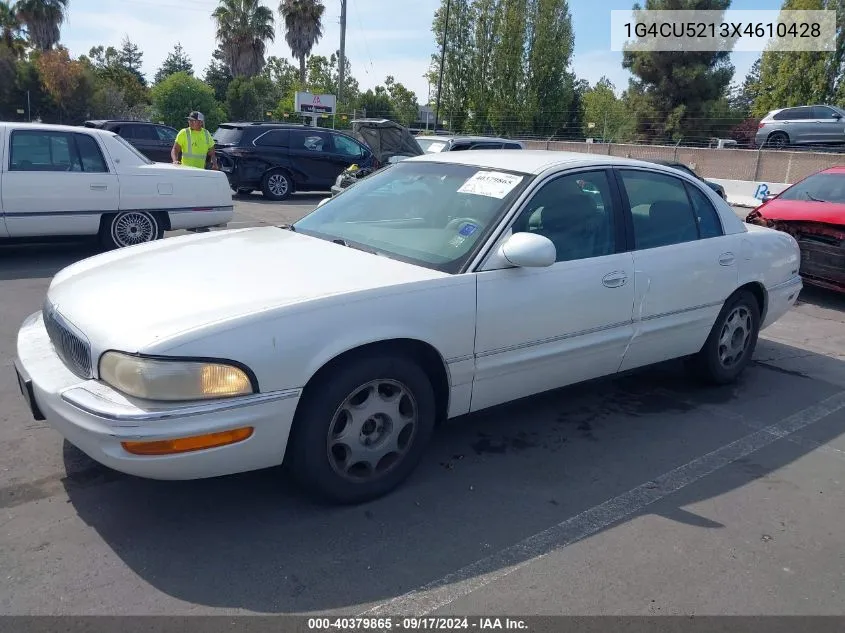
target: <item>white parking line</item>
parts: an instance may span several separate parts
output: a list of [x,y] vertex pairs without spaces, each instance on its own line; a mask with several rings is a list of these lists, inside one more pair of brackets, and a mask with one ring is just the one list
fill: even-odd
[[424,616],[494,582],[499,580],[555,551],[582,540],[711,474],[716,471],[830,415],[845,407],[845,391],[841,391],[817,404],[806,408],[778,422],[721,447],[603,503],[578,514],[550,528],[441,578],[393,599],[383,602],[360,614],[362,616]]

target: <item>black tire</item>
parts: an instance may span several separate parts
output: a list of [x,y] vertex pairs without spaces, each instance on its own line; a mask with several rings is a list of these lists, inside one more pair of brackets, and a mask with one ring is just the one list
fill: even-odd
[[270,200],[277,201],[281,201],[289,198],[293,191],[293,183],[288,174],[281,170],[275,170],[266,173],[262,179],[261,188],[263,196]]
[[786,148],[789,144],[789,138],[787,134],[783,132],[774,132],[767,137],[766,145],[773,148],[778,149]]
[[102,247],[107,250],[111,250],[162,239],[164,235],[164,226],[162,220],[157,214],[145,211],[127,211],[104,217],[101,223],[99,238]]
[[[728,299],[720,312],[702,349],[695,355],[688,359],[687,366],[696,377],[710,384],[722,385],[734,382],[750,362],[757,344],[760,326],[760,308],[754,295],[749,290],[739,290]],[[737,318],[741,321],[745,321],[748,337],[742,355],[729,364],[723,363],[723,346],[720,340],[731,327],[727,320]]]
[[[381,497],[395,489],[414,471],[425,451],[435,426],[436,406],[434,390],[426,373],[412,360],[392,355],[353,359],[328,372],[307,387],[297,411],[286,454],[286,468],[304,488],[330,502],[340,504],[357,504]],[[364,386],[375,381],[400,383],[410,395],[410,401],[401,395],[393,395],[401,402],[415,404],[416,420],[404,446],[404,455],[379,475],[369,479],[354,480],[339,473],[341,466],[335,466],[339,457],[350,454],[349,445],[337,440],[330,441],[330,430],[343,426],[341,420],[345,418],[353,425],[352,418],[346,418],[347,407],[343,406],[352,394],[368,391],[376,398],[381,391],[381,385],[363,390]],[[367,424],[376,417],[371,415],[355,435],[355,446],[363,452],[361,438],[370,439],[365,434]],[[399,426],[389,422],[384,424],[394,430],[399,447],[402,434],[412,427],[404,423],[402,431],[395,431]],[[372,436],[385,432],[376,428]],[[396,412],[401,411],[401,404],[397,404]],[[386,455],[378,463],[388,460]],[[372,422],[376,427],[382,423]],[[354,469],[347,467],[347,473]]]

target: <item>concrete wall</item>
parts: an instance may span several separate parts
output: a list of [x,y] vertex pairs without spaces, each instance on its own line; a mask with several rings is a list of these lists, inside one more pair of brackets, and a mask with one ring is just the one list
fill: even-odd
[[582,142],[561,142],[525,141],[526,148],[577,152],[644,159],[661,159],[678,161],[688,165],[701,176],[708,179],[721,179],[735,181],[747,181],[753,183],[784,184],[793,183],[828,167],[845,164],[845,154],[822,153],[798,151],[731,149],[716,149],[624,144],[590,144]]

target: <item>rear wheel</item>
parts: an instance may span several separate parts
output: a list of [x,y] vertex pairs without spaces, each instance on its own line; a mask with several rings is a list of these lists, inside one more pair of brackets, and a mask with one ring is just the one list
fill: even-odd
[[754,296],[749,290],[740,290],[730,297],[723,307],[702,349],[688,361],[688,365],[694,374],[705,381],[714,384],[725,384],[735,381],[751,360],[758,338],[760,323],[760,309]]
[[434,390],[425,372],[414,362],[398,356],[379,356],[352,360],[331,371],[309,386],[298,411],[288,450],[288,464],[294,477],[307,488],[328,500],[337,503],[359,503],[383,496],[401,484],[418,465],[433,431],[436,411]]
[[767,139],[767,145],[775,149],[782,149],[786,147],[789,143],[789,139],[786,133],[780,132],[773,132]]
[[267,173],[262,180],[262,193],[265,198],[276,201],[286,200],[292,194],[292,182],[288,175],[281,171],[273,171]]
[[164,237],[164,227],[155,214],[144,211],[127,211],[108,217],[102,222],[99,237],[103,247],[110,250],[154,241]]

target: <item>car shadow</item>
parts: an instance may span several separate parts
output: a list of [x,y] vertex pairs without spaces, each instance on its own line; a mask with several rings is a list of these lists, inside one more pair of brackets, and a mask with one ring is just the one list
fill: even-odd
[[233,199],[237,202],[244,202],[255,203],[263,205],[300,205],[313,204],[315,207],[321,200],[330,196],[330,192],[309,192],[293,193],[288,199],[281,201],[276,201],[265,199],[259,190],[250,194],[243,194],[237,193],[233,194]]
[[[839,392],[842,387],[767,364],[754,363],[734,386],[707,387],[691,382],[674,362],[630,374],[558,390],[449,422],[439,429],[422,463],[410,480],[387,497],[360,506],[334,507],[321,504],[292,486],[279,468],[208,480],[180,482],[150,481],[120,474],[97,465],[67,443],[65,457],[69,474],[62,483],[77,513],[131,570],[163,594],[191,604],[268,613],[325,612],[331,610],[356,613],[376,601],[387,600],[442,577],[688,463]],[[771,436],[772,444],[733,462],[596,533],[649,514],[704,530],[723,530],[721,523],[698,513],[692,504],[724,494],[771,474],[809,453],[813,446]],[[841,370],[841,361],[762,339],[757,354],[768,357],[800,355],[820,372]],[[839,412],[805,430],[823,444],[845,432],[845,417]],[[512,554],[506,564],[516,564],[541,552],[535,550]],[[790,393],[789,403],[774,401],[775,393]]]
[[831,310],[845,312],[845,293],[842,293],[810,285],[805,282],[804,287],[800,294],[796,305],[807,304]]
[[48,278],[53,276],[63,268],[88,257],[101,253],[102,249],[96,239],[51,239],[24,241],[17,241],[0,244],[0,281]]

